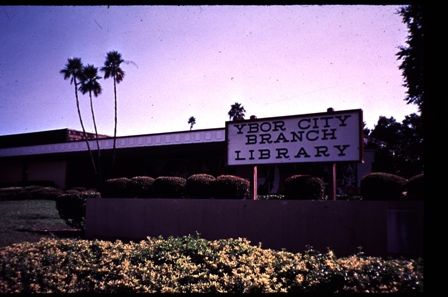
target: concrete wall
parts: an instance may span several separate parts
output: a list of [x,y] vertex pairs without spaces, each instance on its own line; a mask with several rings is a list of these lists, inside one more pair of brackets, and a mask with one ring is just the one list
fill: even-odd
[[367,255],[378,256],[393,255],[414,256],[423,255],[423,203],[419,201],[387,202],[359,201],[264,201],[209,199],[205,200],[195,199],[105,199],[88,199],[87,208],[86,234],[88,238],[109,239],[119,238],[137,240],[144,239],[148,236],[179,236],[193,234],[197,231],[205,238],[212,239],[244,237],[256,244],[261,241],[263,247],[277,249],[285,248],[289,251],[303,251],[306,245],[311,245],[318,250],[325,251],[328,246],[339,256],[355,253],[358,246],[362,246]]

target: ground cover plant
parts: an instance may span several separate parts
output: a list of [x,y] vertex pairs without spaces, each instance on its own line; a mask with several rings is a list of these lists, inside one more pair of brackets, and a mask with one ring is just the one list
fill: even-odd
[[321,253],[310,248],[302,253],[294,253],[264,249],[260,246],[252,245],[248,240],[240,238],[236,239],[206,240],[196,235],[183,237],[151,238],[138,242],[106,241],[94,240],[48,239],[35,243],[19,243],[0,249],[0,293],[18,292],[22,293],[39,292],[92,292],[115,293],[150,292],[290,292],[296,293],[307,292],[398,292],[403,293],[423,291],[423,264],[421,260],[388,260],[357,254],[347,257],[337,258],[331,250]]

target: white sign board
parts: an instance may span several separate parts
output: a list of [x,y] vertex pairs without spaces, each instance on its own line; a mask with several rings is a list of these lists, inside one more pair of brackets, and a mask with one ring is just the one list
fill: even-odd
[[362,161],[362,109],[320,113],[293,116],[226,122],[227,161],[227,165],[270,164],[316,162],[335,162]]

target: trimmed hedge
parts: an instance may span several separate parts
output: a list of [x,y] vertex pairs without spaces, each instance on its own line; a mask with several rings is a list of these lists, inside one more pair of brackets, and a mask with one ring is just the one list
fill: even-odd
[[383,200],[400,200],[403,195],[407,181],[405,178],[393,174],[381,172],[375,172],[367,175],[362,178],[361,183],[361,194],[364,200],[374,200],[378,201]]
[[320,178],[308,175],[294,175],[285,179],[284,185],[284,189],[285,199],[296,200],[306,200],[310,199],[313,200],[320,200],[324,199],[324,182]]
[[79,240],[67,239],[63,240],[47,239],[34,243],[19,243],[0,249],[0,292],[7,293],[142,293],[268,293],[276,292],[295,293],[423,293],[423,261],[407,260],[387,260],[358,254],[338,259],[331,250],[323,254],[310,248],[302,253],[294,253],[263,248],[253,245],[247,239],[223,239],[211,241],[194,236],[184,236],[175,238],[148,238],[144,241],[124,243],[120,241]]
[[407,193],[407,197],[405,197],[409,200],[423,200],[424,198],[424,173],[411,177],[408,181],[406,185]]
[[152,188],[152,186],[155,180],[154,178],[147,176],[135,176],[130,179],[129,186],[129,190],[131,194],[132,192],[132,196],[137,197],[152,197],[153,193]]
[[56,201],[56,207],[58,211],[60,218],[64,220],[67,225],[77,228],[84,229],[85,219],[86,203],[87,199],[96,198],[101,198],[101,193],[94,191],[86,191],[68,190],[65,194],[59,195]]
[[214,186],[215,188],[216,179],[214,176],[207,174],[194,174],[187,178],[186,187],[185,189],[188,196],[194,198],[209,198],[213,196]]
[[119,177],[121,178],[115,178],[106,180],[103,184],[101,188],[101,193],[102,197],[107,198],[124,198],[133,197],[132,192],[130,186],[131,181],[129,178],[123,177]]
[[237,176],[229,175],[221,175],[216,178],[214,195],[218,198],[230,198],[241,199],[249,197],[250,182],[243,178]]
[[181,177],[167,176],[156,177],[152,186],[154,195],[154,197],[159,198],[179,198],[183,197],[185,190],[186,183],[186,179]]
[[60,189],[52,187],[34,186],[27,186],[25,187],[14,187],[0,188],[0,201],[5,200],[55,200],[59,195],[64,192]]

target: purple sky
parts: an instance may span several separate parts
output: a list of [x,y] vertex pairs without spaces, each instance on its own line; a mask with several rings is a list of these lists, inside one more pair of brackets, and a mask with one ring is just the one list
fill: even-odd
[[[398,46],[405,44],[407,29],[396,12],[399,6],[174,6],[74,7],[0,6],[0,135],[64,128],[81,129],[76,110],[73,87],[59,73],[69,57],[80,57],[84,63],[102,67],[107,51],[118,50],[124,59],[134,63],[122,64],[127,76],[118,86],[118,136],[188,130],[188,118],[195,115],[197,122],[193,129],[224,127],[231,104],[238,102],[245,106],[247,118],[254,113],[259,118],[319,112],[325,111],[330,106],[337,110],[362,108],[368,127],[373,128],[380,115],[393,116],[400,121],[407,115],[417,111],[417,107],[404,103],[405,90],[396,54]],[[104,91],[94,102],[99,133],[113,135],[113,82],[109,79],[100,81]],[[93,131],[87,95],[80,95],[82,113],[87,131]]]

